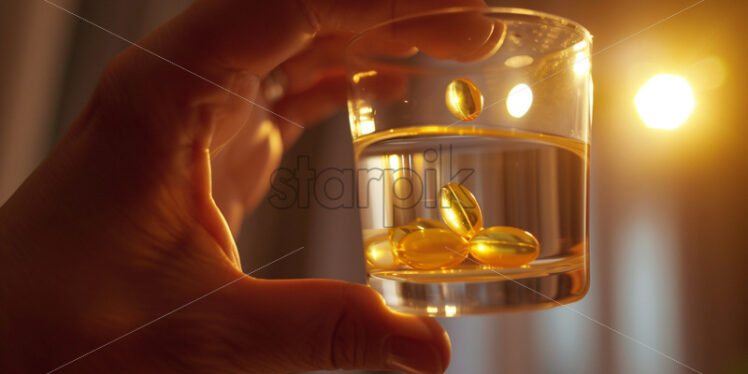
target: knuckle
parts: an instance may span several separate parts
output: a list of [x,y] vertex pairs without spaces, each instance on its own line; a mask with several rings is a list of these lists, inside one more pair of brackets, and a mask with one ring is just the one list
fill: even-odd
[[335,322],[331,340],[331,357],[330,361],[335,368],[347,369],[360,368],[367,362],[367,331],[365,323],[358,311],[356,300],[359,297],[355,294],[360,293],[360,289],[354,285],[348,285],[343,288],[341,308],[339,314]]

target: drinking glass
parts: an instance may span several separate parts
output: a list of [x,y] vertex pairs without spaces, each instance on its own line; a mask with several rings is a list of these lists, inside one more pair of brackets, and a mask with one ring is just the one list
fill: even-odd
[[453,316],[555,307],[581,299],[589,288],[588,207],[589,148],[592,90],[590,71],[591,34],[580,25],[564,18],[531,10],[508,8],[453,8],[401,18],[373,27],[356,36],[345,49],[349,115],[356,166],[356,189],[362,227],[368,284],[382,295],[389,308],[406,313],[449,317]]

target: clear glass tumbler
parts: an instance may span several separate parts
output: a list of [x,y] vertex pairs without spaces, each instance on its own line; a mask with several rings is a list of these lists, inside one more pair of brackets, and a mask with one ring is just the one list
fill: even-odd
[[590,73],[591,34],[581,25],[560,17],[523,9],[495,8],[453,8],[401,18],[366,30],[351,41],[345,52],[348,87],[348,104],[356,164],[357,200],[360,211],[369,285],[379,292],[391,308],[405,313],[446,316],[546,308],[576,301],[584,296],[589,286],[588,233],[588,181],[592,83]]

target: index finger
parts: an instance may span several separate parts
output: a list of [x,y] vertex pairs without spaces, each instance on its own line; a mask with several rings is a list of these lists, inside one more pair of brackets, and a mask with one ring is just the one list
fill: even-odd
[[[199,0],[184,12],[117,57],[104,73],[107,86],[99,86],[93,107],[106,112],[98,118],[122,118],[122,113],[127,113],[128,122],[143,125],[127,127],[136,141],[142,142],[144,131],[166,141],[174,141],[184,135],[207,138],[211,148],[224,144],[243,126],[243,121],[225,120],[227,113],[238,113],[242,111],[224,109],[253,103],[259,79],[300,50],[320,31],[338,30],[355,32],[390,19],[437,8],[460,6],[485,6],[481,0],[374,0],[368,1],[288,0],[251,1],[239,0]],[[185,71],[200,78],[192,80]],[[227,101],[227,92],[236,96]]]
[[[382,22],[416,13],[440,8],[461,6],[480,7],[486,6],[482,0],[384,0],[362,1],[306,0],[277,0],[256,2],[237,0],[200,0],[165,27],[165,33],[172,33],[179,37],[179,41],[173,39],[164,52],[175,54],[192,50],[192,54],[182,53],[183,58],[192,60],[192,65],[197,65],[201,62],[211,62],[264,75],[303,47],[319,31],[338,31],[357,32]],[[449,44],[464,43],[467,38],[458,38],[453,31],[450,38],[439,38],[431,32],[418,34],[417,26],[405,30],[399,30],[397,36],[406,38],[409,43],[426,45],[427,50],[435,43]],[[466,24],[465,32],[481,33],[477,39],[490,35],[492,26],[489,22],[475,25]],[[155,39],[163,37],[163,33],[158,33],[152,38],[145,39],[147,44]],[[423,26],[433,30],[435,25],[430,24]]]

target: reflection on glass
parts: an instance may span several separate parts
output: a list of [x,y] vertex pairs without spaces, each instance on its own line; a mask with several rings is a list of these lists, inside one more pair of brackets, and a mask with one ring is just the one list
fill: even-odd
[[507,110],[512,117],[519,118],[523,117],[527,113],[531,106],[533,101],[533,94],[531,88],[526,84],[522,83],[513,87],[508,94],[506,102]]

